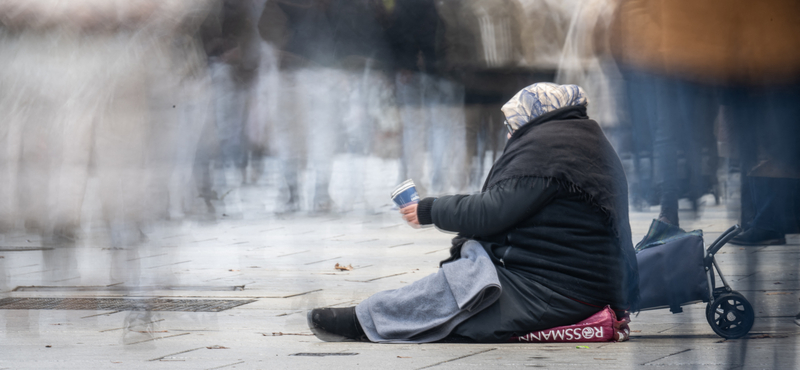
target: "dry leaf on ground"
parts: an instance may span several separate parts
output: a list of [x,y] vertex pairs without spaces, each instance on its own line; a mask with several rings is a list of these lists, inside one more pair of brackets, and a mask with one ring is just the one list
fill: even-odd
[[336,263],[334,267],[335,269],[343,271],[350,271],[354,269],[351,264],[346,266],[342,265],[341,265],[338,263]]

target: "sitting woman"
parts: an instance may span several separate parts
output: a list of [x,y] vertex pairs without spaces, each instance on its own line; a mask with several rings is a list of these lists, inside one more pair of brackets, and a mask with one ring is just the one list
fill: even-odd
[[443,262],[439,271],[403,288],[377,293],[355,307],[313,309],[308,314],[309,326],[316,336],[325,341],[357,340],[415,343],[441,341],[506,342],[513,336],[553,327],[577,323],[609,305],[616,311],[635,310],[638,298],[638,277],[628,217],[627,184],[620,160],[596,122],[588,119],[586,111],[587,99],[579,86],[537,83],[522,90],[502,107],[510,137],[504,151],[490,172],[480,194],[424,198],[417,204],[400,209],[404,219],[413,225],[433,224],[440,229],[458,233],[451,249],[451,257]]

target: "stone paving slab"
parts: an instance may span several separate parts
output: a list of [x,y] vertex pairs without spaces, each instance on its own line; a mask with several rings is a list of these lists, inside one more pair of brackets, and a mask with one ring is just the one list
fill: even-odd
[[[277,216],[252,207],[239,218],[215,222],[188,222],[157,226],[148,231],[148,241],[136,248],[113,249],[100,237],[83,239],[73,247],[35,251],[37,240],[25,235],[6,237],[1,246],[27,247],[25,251],[0,251],[0,297],[150,297],[252,299],[256,301],[222,312],[139,312],[40,310],[0,310],[0,369],[95,368],[233,369],[312,368],[348,369],[354,367],[396,369],[449,368],[560,368],[759,369],[800,369],[800,328],[793,321],[800,308],[799,237],[791,235],[787,246],[743,247],[728,245],[718,254],[718,262],[733,288],[743,294],[756,309],[756,322],[748,337],[729,341],[715,335],[706,321],[704,303],[684,306],[684,313],[672,314],[666,309],[645,311],[633,318],[631,341],[623,343],[595,343],[582,350],[574,344],[455,344],[381,345],[366,343],[327,343],[317,340],[307,328],[305,313],[312,307],[354,305],[377,291],[398,288],[437,270],[439,261],[448,255],[450,235],[432,228],[412,229],[402,223],[395,211],[322,215],[297,214]],[[707,244],[732,224],[724,206],[709,206],[696,218],[682,215],[685,229],[702,228]],[[642,238],[656,212],[631,213],[634,240]],[[351,271],[335,270],[335,263],[354,267]]]

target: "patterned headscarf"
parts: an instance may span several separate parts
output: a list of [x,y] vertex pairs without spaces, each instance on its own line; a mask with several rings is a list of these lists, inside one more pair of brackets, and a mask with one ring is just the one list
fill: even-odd
[[584,91],[580,86],[574,85],[560,85],[553,83],[536,83],[521,90],[504,105],[502,106],[501,110],[504,114],[508,123],[514,131],[542,114],[562,108],[570,106],[585,106],[589,103]]

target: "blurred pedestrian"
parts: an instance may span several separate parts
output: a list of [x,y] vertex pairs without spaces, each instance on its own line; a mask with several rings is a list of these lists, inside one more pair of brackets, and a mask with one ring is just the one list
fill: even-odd
[[[160,156],[152,138],[171,131],[177,122],[156,121],[152,97],[159,96],[175,99],[171,107],[184,108],[178,82],[188,75],[165,78],[198,71],[191,66],[199,60],[191,56],[197,49],[191,38],[197,24],[204,16],[207,2],[157,1],[103,1],[87,0],[64,2],[45,0],[21,1],[8,0],[0,3],[0,41],[4,49],[1,69],[4,93],[0,115],[0,130],[5,143],[0,166],[13,185],[3,187],[0,205],[1,219],[22,218],[28,230],[46,236],[45,240],[57,243],[76,241],[82,224],[81,214],[84,204],[99,205],[105,224],[110,227],[113,245],[126,245],[140,242],[142,223],[153,216],[152,209],[164,206],[148,202],[147,190],[161,191],[169,186],[160,170],[171,171],[172,165],[149,167],[155,163],[175,160],[175,155]],[[97,191],[86,193],[91,178]],[[165,74],[164,65],[175,69]]]
[[[713,158],[714,143],[709,140],[720,103],[727,108],[726,120],[737,139],[735,144],[741,156],[742,173],[747,176],[758,176],[753,170],[758,161],[753,138],[763,137],[762,146],[769,147],[774,157],[796,166],[797,151],[789,142],[797,130],[796,115],[792,110],[797,97],[797,84],[800,75],[800,39],[794,36],[799,31],[794,18],[800,9],[798,3],[790,0],[771,0],[754,4],[748,1],[715,1],[694,2],[681,0],[665,2],[622,0],[612,27],[612,52],[629,80],[643,89],[629,93],[631,107],[644,107],[649,113],[631,119],[647,120],[660,193],[661,213],[662,220],[678,224],[677,199],[681,197],[677,155],[683,151],[689,171],[689,197],[694,200],[708,190],[702,181],[700,148],[710,147]],[[767,201],[762,190],[753,192],[755,208]],[[749,201],[749,180],[743,179],[743,201]],[[752,218],[745,206],[744,223]],[[787,166],[780,177],[791,177]],[[769,110],[773,106],[782,108],[776,111]],[[745,232],[740,239],[750,235]]]

